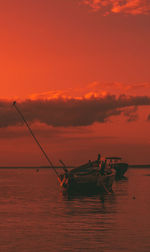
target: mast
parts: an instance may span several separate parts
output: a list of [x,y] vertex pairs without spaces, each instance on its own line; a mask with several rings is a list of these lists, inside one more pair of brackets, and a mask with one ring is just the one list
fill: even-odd
[[61,184],[61,180],[59,175],[56,169],[55,168],[55,167],[52,162],[49,158],[41,145],[35,136],[27,121],[22,113],[16,104],[16,100],[15,102],[14,100],[13,105],[20,116],[22,120],[23,120],[29,131],[36,143],[39,147],[43,154],[47,160],[51,168],[53,168],[54,171],[57,176],[58,179]]

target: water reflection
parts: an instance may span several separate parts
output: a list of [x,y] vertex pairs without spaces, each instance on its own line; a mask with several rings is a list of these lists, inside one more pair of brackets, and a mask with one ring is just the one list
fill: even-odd
[[128,179],[128,177],[124,176],[122,178],[118,179],[116,177],[116,181],[127,181]]
[[87,193],[89,194],[84,194],[78,195],[80,194],[72,195],[63,195],[64,207],[65,214],[67,214],[71,216],[76,215],[93,215],[94,217],[94,214],[111,214],[116,212],[116,198],[115,193],[108,194],[106,193],[100,193],[94,194]]
[[[141,252],[150,251],[150,243],[149,239],[150,233],[149,228],[150,224],[149,211],[150,207],[149,188],[149,177],[147,177],[148,171],[133,170],[129,171],[128,180],[123,180],[115,182],[113,188],[113,193],[77,195],[64,195],[62,194],[54,176],[47,171],[36,172],[26,171],[14,171],[9,173],[6,171],[1,171],[0,184],[0,235],[1,239],[0,243],[1,251],[14,252],[23,251],[21,252],[32,251],[40,252],[71,251],[86,251],[93,252],[97,251],[108,252],[132,251]],[[133,194],[135,198],[133,201]]]
[[[94,193],[70,195],[65,195],[61,194],[60,199],[63,206],[61,210],[63,213],[61,221],[66,228],[67,226],[67,231],[68,232],[64,231],[67,236],[69,232],[69,238],[72,242],[72,244],[65,244],[66,251],[82,251],[82,250],[89,251],[113,251],[113,248],[111,247],[112,237],[116,224],[116,219],[119,214],[118,200],[118,196],[121,194],[127,195],[127,189],[126,182],[128,182],[124,180],[119,182],[115,183],[114,188],[114,192],[110,194],[104,193]],[[121,188],[117,192],[115,187]]]

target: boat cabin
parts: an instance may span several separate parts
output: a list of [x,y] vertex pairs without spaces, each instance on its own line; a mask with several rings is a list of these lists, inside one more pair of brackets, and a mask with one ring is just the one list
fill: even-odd
[[119,162],[123,159],[120,157],[107,157],[105,158],[107,163],[108,165],[109,163],[109,166],[113,168],[116,164],[121,163]]

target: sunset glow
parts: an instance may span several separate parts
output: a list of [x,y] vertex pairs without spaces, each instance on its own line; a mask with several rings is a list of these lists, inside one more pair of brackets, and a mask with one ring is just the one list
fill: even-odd
[[100,152],[104,155],[121,155],[130,163],[150,163],[149,151],[150,143],[150,77],[149,70],[150,48],[150,4],[148,0],[126,0],[118,1],[108,0],[104,1],[84,0],[39,0],[15,1],[8,0],[0,2],[0,29],[1,33],[0,48],[1,59],[0,64],[0,80],[1,84],[0,107],[0,123],[1,155],[0,160],[2,165],[18,164],[23,165],[45,164],[43,157],[39,157],[39,151],[34,144],[25,127],[12,106],[12,102],[16,100],[21,110],[50,156],[56,162],[60,157],[73,164],[84,161],[90,158],[94,158]]

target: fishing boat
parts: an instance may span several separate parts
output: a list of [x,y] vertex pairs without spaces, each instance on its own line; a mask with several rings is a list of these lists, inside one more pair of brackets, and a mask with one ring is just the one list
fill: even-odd
[[92,162],[90,161],[87,163],[78,167],[71,169],[68,170],[63,161],[59,160],[62,165],[63,170],[63,174],[59,174],[56,168],[51,161],[41,145],[37,139],[27,121],[22,113],[18,107],[15,100],[13,104],[13,105],[20,116],[21,118],[24,122],[33,138],[47,160],[49,164],[50,168],[52,168],[54,171],[58,179],[60,185],[63,190],[64,191],[69,193],[72,192],[83,192],[90,191],[100,192],[105,191],[109,193],[112,191],[112,186],[115,176],[116,171],[111,167],[107,167],[107,159],[103,160],[101,158],[99,153],[98,158],[97,160]]
[[87,163],[71,170],[61,174],[61,186],[64,192],[74,193],[87,192],[104,192],[111,193],[112,191],[112,187],[115,177],[116,171],[112,168],[111,170],[106,164],[107,160],[101,160],[97,159],[97,160],[92,162],[90,161]]
[[118,180],[124,178],[124,176],[126,172],[128,169],[128,163],[122,162],[121,163],[122,158],[120,157],[106,157],[106,159],[109,163],[111,168],[115,169],[116,170],[116,174],[115,178]]

